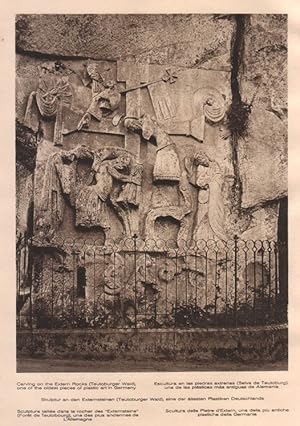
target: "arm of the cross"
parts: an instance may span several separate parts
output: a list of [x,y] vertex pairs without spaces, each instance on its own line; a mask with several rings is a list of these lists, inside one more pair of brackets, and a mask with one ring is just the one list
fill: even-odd
[[[100,122],[92,120],[91,121],[88,128],[83,127],[80,131],[88,133],[111,134],[125,136],[125,131],[124,126],[122,122],[120,122],[116,125],[113,124],[111,119],[107,118],[103,118]],[[81,116],[80,114],[70,109],[65,112],[64,119],[64,127],[62,132],[64,136],[74,133],[78,131],[77,126]]]

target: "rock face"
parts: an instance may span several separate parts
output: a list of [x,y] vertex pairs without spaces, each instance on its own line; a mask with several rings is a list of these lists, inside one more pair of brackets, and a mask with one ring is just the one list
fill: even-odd
[[238,145],[239,165],[243,189],[242,206],[246,208],[287,196],[287,15],[251,15],[247,21],[244,37],[244,50],[242,58],[243,67],[240,73],[240,90],[242,98],[252,104],[252,111],[249,123],[248,134],[244,140],[240,140]]
[[166,14],[164,15],[19,15],[16,20],[16,30],[17,48],[21,51],[68,57],[80,57],[107,60],[126,60],[134,58],[137,62],[164,64],[170,64],[193,67],[204,67],[218,69],[230,69],[230,48],[231,36],[234,26],[231,21],[214,19],[213,15],[178,15]]
[[[254,310],[253,323],[266,321],[265,306],[277,298],[277,256],[274,243],[277,239],[280,199],[287,196],[286,69],[286,17],[281,15],[231,16],[191,15],[20,15],[16,19],[17,41],[16,98],[16,116],[21,125],[39,137],[35,162],[25,174],[26,150],[17,158],[23,165],[17,168],[18,184],[21,191],[17,208],[22,231],[26,229],[24,218],[33,217],[31,226],[38,255],[34,268],[36,289],[43,288],[44,296],[36,292],[37,325],[43,326],[55,317],[58,325],[67,324],[110,325],[173,325],[185,318],[197,317],[200,324],[222,321],[235,321],[238,309],[243,324],[248,324],[244,309]],[[236,141],[230,131],[229,112],[237,101],[250,105],[245,134]],[[55,293],[57,298],[51,311],[43,298],[47,294],[47,301]],[[101,252],[89,251],[95,244]],[[65,318],[61,317],[62,299]],[[33,261],[30,257],[28,264],[31,269]],[[250,240],[250,247],[242,240]]]
[[261,15],[251,15],[248,19],[244,36],[243,71],[241,74],[241,93],[243,98],[251,102],[253,95],[255,96],[254,105],[259,105],[268,111],[271,111],[282,119],[286,118],[287,106],[287,15]]
[[243,190],[242,197],[242,207],[247,208],[282,198],[287,195],[287,130],[285,124],[275,114],[256,105],[253,108],[250,118],[247,136],[239,141],[238,154],[239,167]]

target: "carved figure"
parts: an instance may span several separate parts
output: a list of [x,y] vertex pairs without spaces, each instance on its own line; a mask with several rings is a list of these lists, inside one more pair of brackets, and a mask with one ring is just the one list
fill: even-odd
[[142,131],[143,139],[149,140],[153,138],[157,146],[157,153],[153,171],[153,182],[170,181],[174,181],[179,182],[181,177],[181,172],[179,160],[175,145],[168,134],[155,120],[147,115],[144,115],[141,119],[129,118],[125,119],[125,127],[130,130],[137,131]]
[[[131,171],[129,177],[129,181],[122,185],[121,189],[117,197],[112,197],[111,200],[114,207],[123,224],[126,236],[131,237],[136,233],[138,233],[138,217],[133,213],[138,207],[140,203],[141,195],[141,190],[143,170],[143,165],[140,163],[134,163],[131,167]],[[116,172],[114,172],[114,177],[124,182],[121,176]]]
[[195,118],[191,121],[190,126],[190,134],[195,138],[200,141],[204,142],[205,124],[206,120],[214,124],[215,123],[219,122],[224,118],[226,109],[225,106],[225,101],[223,97],[219,91],[214,88],[208,87],[198,89],[194,94],[193,104],[194,108],[194,112]]
[[[42,230],[48,234],[56,231],[62,223],[66,196],[76,211],[76,226],[89,227],[100,226],[107,235],[110,229],[110,222],[109,217],[111,213],[110,208],[114,208],[124,227],[126,236],[132,236],[135,221],[132,215],[132,210],[136,210],[140,203],[143,166],[135,161],[135,157],[124,149],[108,147],[95,152],[84,146],[79,146],[73,150],[58,152],[51,155],[46,165],[42,195],[41,214],[37,219],[36,228]],[[78,160],[88,160],[93,160],[90,176],[85,184],[76,195],[76,177]]]
[[75,157],[72,152],[64,151],[60,152],[57,152],[51,155],[46,165],[41,201],[41,210],[43,213],[43,217],[40,217],[37,222],[37,227],[48,231],[58,229],[59,225],[62,223],[64,210],[64,195],[68,196],[71,205],[75,203],[74,193],[76,174],[76,162],[74,162]]
[[192,211],[192,200],[190,191],[188,185],[187,177],[185,172],[183,172],[178,187],[180,196],[179,199],[179,205],[175,206],[167,206],[155,208],[151,209],[147,215],[146,219],[145,228],[146,238],[152,239],[155,234],[155,224],[156,220],[160,217],[171,217],[178,221],[180,225],[177,237],[177,241],[187,240],[189,234],[190,228],[190,214]]
[[125,171],[128,167],[130,163],[130,157],[125,155],[112,159],[106,159],[103,156],[103,152],[95,154],[92,170],[94,176],[95,184],[84,186],[79,193],[76,202],[76,225],[88,227],[99,226],[103,229],[106,234],[109,232],[110,228],[109,214],[110,214],[107,202],[113,192],[113,180],[116,179],[122,182],[130,182],[130,176],[120,173],[120,171]]
[[82,127],[88,127],[91,119],[93,116],[97,121],[101,121],[103,115],[107,115],[116,110],[117,110],[121,100],[121,95],[116,86],[116,82],[111,80],[105,81],[99,72],[96,63],[92,63],[87,66],[87,75],[91,78],[92,86],[92,99],[90,105],[88,109],[78,124],[77,129],[81,131]]
[[71,105],[72,90],[67,77],[60,77],[60,76],[44,74],[40,76],[37,91],[31,93],[29,97],[26,109],[24,121],[25,125],[36,130],[38,129],[38,121],[37,116],[34,116],[33,112],[34,104],[35,102],[41,116],[47,120],[55,119],[54,140],[54,145],[62,145],[62,141],[63,137],[62,133],[63,121],[63,107]]
[[195,229],[193,233],[193,237],[195,240],[206,239],[216,239],[226,240],[228,238],[224,229],[224,207],[222,191],[223,177],[220,168],[216,162],[211,160],[204,152],[197,152],[192,159],[185,159],[185,165],[189,174],[190,183],[198,188],[198,205]]
[[145,230],[147,238],[152,238],[154,234],[155,222],[160,217],[172,217],[180,223],[180,227],[178,233],[177,240],[187,239],[190,227],[190,218],[188,217],[192,211],[192,200],[187,179],[186,172],[181,172],[179,160],[175,145],[171,138],[163,128],[153,119],[146,115],[139,119],[135,118],[125,118],[125,127],[130,130],[135,131],[142,132],[143,137],[147,140],[154,139],[158,147],[153,172],[153,181],[165,183],[172,182],[178,182],[179,200],[178,205],[160,207],[151,209],[146,217]]

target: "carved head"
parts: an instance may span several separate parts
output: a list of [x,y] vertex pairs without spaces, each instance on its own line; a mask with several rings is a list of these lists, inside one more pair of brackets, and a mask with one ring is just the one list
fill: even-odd
[[91,63],[87,65],[87,72],[89,76],[90,76],[92,80],[101,81],[102,81],[102,78],[100,72],[98,71],[98,67],[96,63]]
[[130,157],[128,155],[124,154],[122,155],[121,155],[112,161],[114,167],[118,170],[123,170],[130,167],[131,161]]
[[210,163],[210,159],[209,158],[204,152],[200,151],[194,155],[194,162],[196,166],[200,166],[199,165],[206,167],[209,167]]
[[194,100],[193,98],[194,106],[194,112],[196,116],[205,114],[204,115],[207,119],[213,123],[216,123],[222,120],[224,117],[226,109],[225,104],[225,100],[222,94],[216,89],[212,87],[204,87],[197,90],[194,94]]
[[142,176],[143,172],[143,164],[141,163],[135,163],[133,167],[132,168],[131,175],[134,176]]
[[59,101],[61,101],[66,104],[70,104],[71,100],[72,92],[71,87],[66,77],[61,78],[56,76],[45,76],[47,77],[40,78],[38,88],[36,94],[36,99],[38,107],[40,112],[43,117],[51,117],[55,116],[58,107]]
[[108,80],[103,82],[103,86],[106,88],[110,88],[110,89],[115,87],[116,86],[116,82],[112,80]]

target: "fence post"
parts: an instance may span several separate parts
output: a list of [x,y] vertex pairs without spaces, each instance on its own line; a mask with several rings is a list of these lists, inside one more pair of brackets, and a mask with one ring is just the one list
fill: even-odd
[[138,238],[137,234],[135,234],[133,235],[134,247],[134,306],[135,304],[134,314],[135,328],[137,328],[137,269],[136,271],[137,265],[137,238]]
[[33,329],[33,310],[32,291],[33,282],[32,269],[32,258],[31,260],[32,252],[32,237],[27,240],[28,252],[27,274],[26,281],[29,282],[30,290],[30,326],[31,332]]
[[238,246],[237,241],[238,243],[238,236],[236,235],[234,235],[234,323],[236,327],[237,325],[237,284],[238,280],[237,273],[237,267],[238,259],[237,261]]

